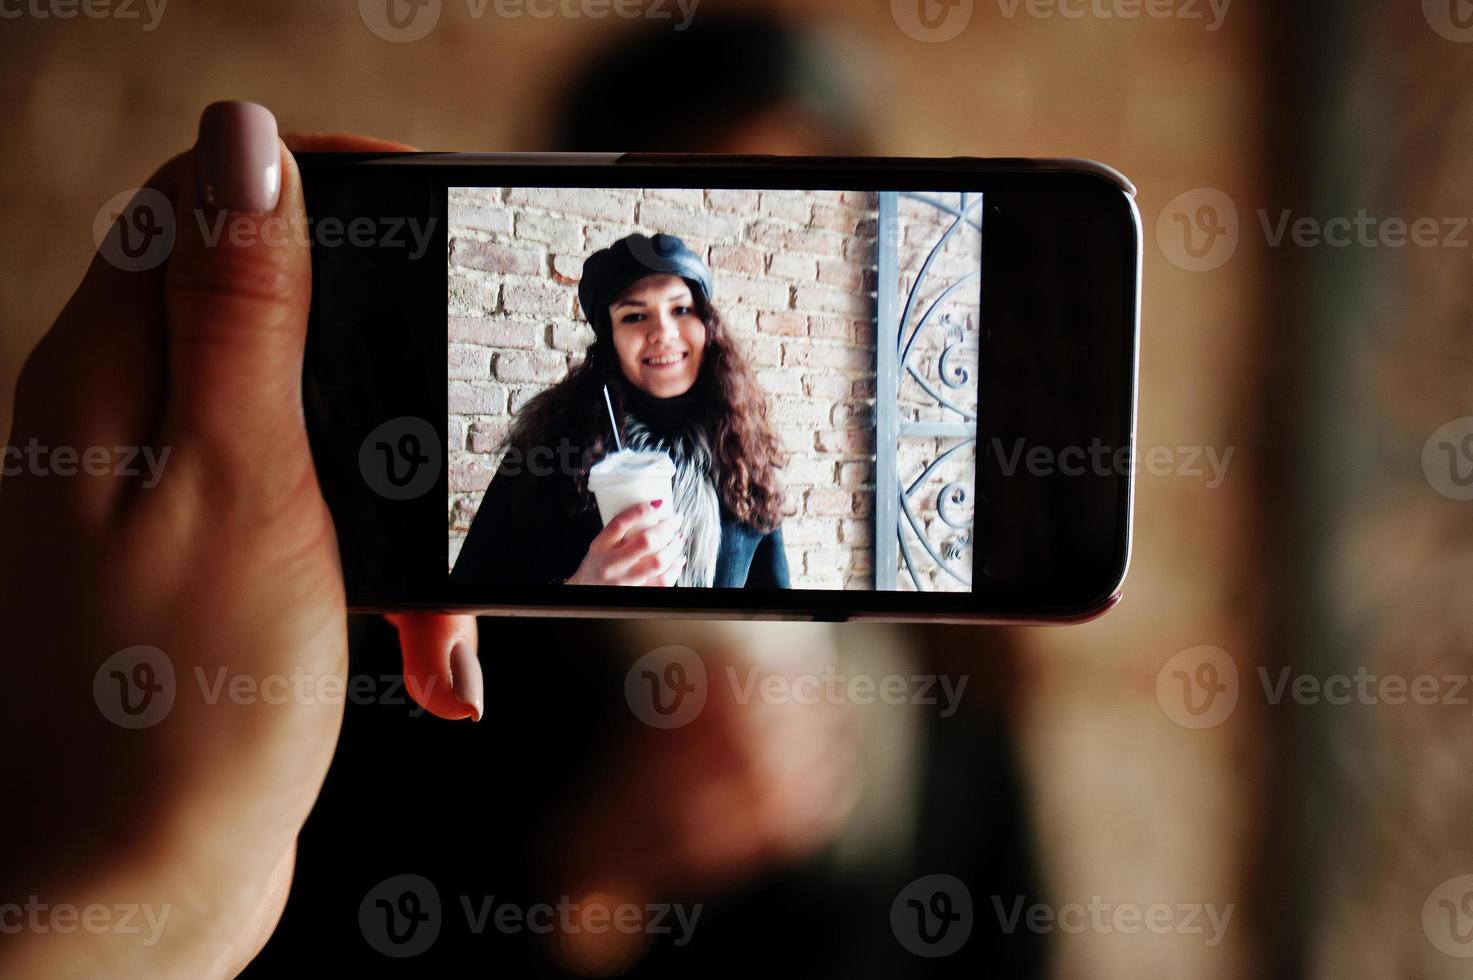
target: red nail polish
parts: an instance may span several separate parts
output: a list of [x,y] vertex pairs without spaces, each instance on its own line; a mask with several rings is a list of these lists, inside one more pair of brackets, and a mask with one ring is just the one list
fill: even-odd
[[651,507],[657,509],[661,507],[663,503],[663,499],[658,499],[651,502]]

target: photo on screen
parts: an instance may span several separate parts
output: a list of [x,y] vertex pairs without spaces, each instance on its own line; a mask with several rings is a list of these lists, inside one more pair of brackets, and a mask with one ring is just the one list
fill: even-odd
[[905,191],[470,187],[448,190],[448,568],[453,579],[482,583],[951,591],[970,590],[975,486],[982,209],[979,193]]

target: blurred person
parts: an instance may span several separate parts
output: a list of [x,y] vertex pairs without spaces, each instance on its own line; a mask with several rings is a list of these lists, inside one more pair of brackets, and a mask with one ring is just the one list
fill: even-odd
[[[551,149],[569,152],[683,152],[792,155],[862,155],[872,152],[869,125],[858,95],[859,67],[842,39],[774,14],[709,12],[678,33],[663,27],[646,28],[592,55],[562,91],[547,138]],[[682,84],[660,85],[658,100],[651,100],[651,85],[662,79],[682,79]],[[641,112],[610,112],[609,106],[642,106]]]
[[[568,622],[559,625],[553,647],[569,651],[543,666],[523,660],[499,690],[543,690],[553,676],[579,707],[558,712],[556,725],[534,720],[542,707],[519,698],[495,712],[510,738],[518,709],[541,745],[529,768],[551,765],[558,776],[522,826],[533,826],[524,880],[540,893],[652,895],[708,901],[718,909],[702,928],[714,934],[693,949],[638,943],[611,973],[732,976],[763,968],[844,977],[909,975],[917,964],[888,931],[856,926],[885,918],[896,892],[918,875],[946,870],[1011,897],[1037,895],[1021,786],[1008,735],[1015,673],[1011,635],[1000,631],[857,626]],[[871,139],[852,83],[833,55],[832,40],[780,18],[761,14],[709,15],[681,34],[651,28],[594,55],[566,87],[549,136],[554,150],[839,154],[868,153]],[[888,705],[742,703],[713,678],[756,671],[761,678],[788,678],[830,671],[883,678],[933,670],[974,681],[951,717]],[[689,645],[706,661],[711,699],[692,725],[663,732],[635,721],[621,695],[624,672],[640,653],[670,644]],[[1038,936],[1005,934],[991,916],[979,913],[966,955],[950,958],[952,970],[986,967],[1020,979],[1037,974],[1043,962]],[[546,631],[525,621],[482,619],[486,647],[547,646]],[[650,105],[647,95],[651,66],[661,75],[702,79]],[[566,943],[549,942],[553,963],[583,974]],[[609,104],[643,104],[641,113],[608,113]],[[570,774],[554,762],[588,752]],[[753,945],[744,933],[757,929],[765,940]]]

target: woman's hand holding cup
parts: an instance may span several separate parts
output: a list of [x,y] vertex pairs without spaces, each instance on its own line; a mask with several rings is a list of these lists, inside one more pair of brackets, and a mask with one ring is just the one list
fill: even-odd
[[683,533],[680,529],[680,519],[663,499],[632,505],[613,518],[593,540],[583,561],[567,583],[577,585],[674,586],[685,563]]

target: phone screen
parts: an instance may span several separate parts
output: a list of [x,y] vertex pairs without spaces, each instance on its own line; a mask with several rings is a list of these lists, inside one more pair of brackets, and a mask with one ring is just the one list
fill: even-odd
[[983,194],[976,192],[667,187],[460,186],[446,192],[446,574],[464,584],[558,585],[595,566],[626,584],[671,584],[689,588],[970,591],[976,494],[979,330],[982,324]]
[[313,309],[304,366],[304,400],[319,482],[334,516],[350,603],[358,609],[472,609],[520,614],[659,615],[1056,621],[1098,614],[1117,594],[1129,556],[1140,230],[1128,187],[1093,168],[1031,161],[588,157],[341,156],[300,155],[313,238]]

